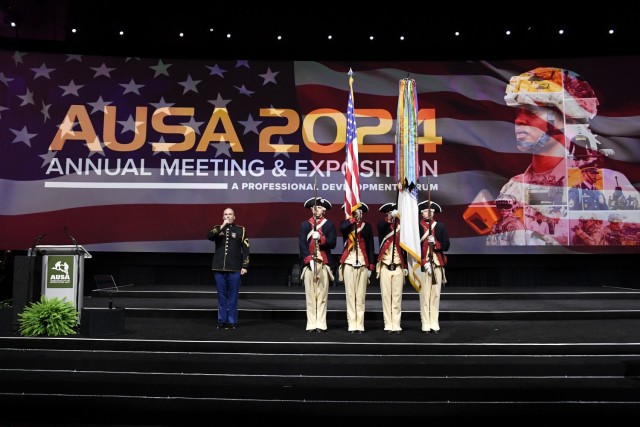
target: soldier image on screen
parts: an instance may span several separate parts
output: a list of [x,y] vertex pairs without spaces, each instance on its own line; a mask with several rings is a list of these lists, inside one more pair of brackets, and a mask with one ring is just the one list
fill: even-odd
[[[531,163],[524,172],[511,178],[500,190],[498,199],[503,201],[506,195],[512,195],[521,210],[530,207],[537,210],[545,206],[552,206],[559,209],[568,208],[569,214],[553,224],[563,229],[570,229],[563,222],[576,222],[577,211],[595,211],[620,208],[628,200],[640,199],[638,192],[623,173],[605,168],[608,160],[616,155],[613,149],[605,147],[599,137],[592,132],[590,123],[597,113],[599,102],[593,89],[588,82],[575,72],[561,68],[540,67],[511,78],[504,97],[506,104],[517,109],[515,121],[515,138],[518,151],[531,155]],[[535,245],[540,243],[528,231],[522,244],[522,239],[514,239],[511,244]],[[640,223],[640,210],[635,210],[629,217],[629,222]],[[504,238],[487,238],[487,245],[493,245],[507,242]],[[504,233],[504,226],[498,225],[496,232]],[[566,244],[560,239],[554,239],[557,243]],[[616,201],[615,205],[608,200]]]

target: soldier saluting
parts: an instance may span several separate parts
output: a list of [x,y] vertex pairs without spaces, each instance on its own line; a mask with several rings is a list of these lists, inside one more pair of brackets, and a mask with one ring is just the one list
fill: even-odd
[[[360,203],[360,207],[354,212],[353,216],[343,220],[340,224],[340,230],[343,236],[344,246],[340,260],[339,279],[344,282],[345,289],[348,329],[349,333],[364,333],[364,321],[366,290],[371,273],[375,267],[375,261],[373,231],[371,225],[363,220],[363,213],[368,212],[368,206],[364,203]],[[341,209],[345,209],[344,203]]]

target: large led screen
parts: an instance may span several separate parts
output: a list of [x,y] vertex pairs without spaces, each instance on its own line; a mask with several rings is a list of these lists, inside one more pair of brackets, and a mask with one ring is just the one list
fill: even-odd
[[443,207],[438,219],[446,224],[451,238],[451,253],[511,253],[640,252],[640,85],[640,56],[498,61],[322,62],[109,57],[0,50],[0,249],[24,250],[38,241],[43,244],[67,243],[70,236],[91,251],[154,252],[210,252],[206,232],[221,221],[224,208],[234,208],[237,223],[246,226],[253,253],[297,253],[299,224],[311,216],[303,202],[316,195],[330,201],[334,207],[326,213],[337,225],[345,216],[340,208],[345,198],[345,147],[350,70],[352,69],[361,201],[370,207],[365,219],[374,224],[384,216],[377,209],[397,200],[395,143],[400,80],[415,79],[418,134],[418,201],[430,198]]

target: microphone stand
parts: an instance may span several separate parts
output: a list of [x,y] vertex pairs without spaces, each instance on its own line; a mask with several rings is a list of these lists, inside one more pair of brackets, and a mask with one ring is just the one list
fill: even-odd
[[47,234],[45,233],[36,237],[35,241],[31,249],[30,247],[28,251],[28,256],[36,256],[36,250],[35,250],[39,243]]
[[79,255],[79,245],[77,241],[72,235],[68,233],[67,227],[65,225],[64,230],[65,234],[71,239],[75,246],[75,249],[76,255]]

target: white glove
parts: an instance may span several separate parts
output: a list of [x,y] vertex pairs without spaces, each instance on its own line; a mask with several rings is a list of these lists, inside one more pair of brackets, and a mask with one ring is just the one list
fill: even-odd
[[315,270],[315,263],[314,261],[310,261],[309,266],[309,267],[313,273]]
[[368,276],[368,278],[370,278],[372,273],[371,269],[370,271],[369,269],[367,272]]
[[390,212],[391,217],[396,218],[398,217],[398,211],[396,210],[394,210]]
[[407,269],[403,269],[403,273],[405,277],[406,276],[408,275],[408,271]]
[[312,238],[316,240],[319,239],[319,235],[320,236],[318,231],[314,231],[312,234]]
[[428,275],[432,275],[432,269],[430,264],[428,263],[424,265],[424,269],[425,271]]
[[429,235],[427,238],[428,243],[431,244],[435,244],[435,237],[433,235]]

